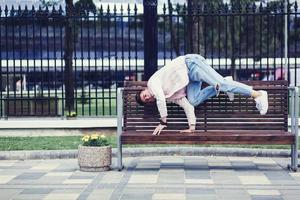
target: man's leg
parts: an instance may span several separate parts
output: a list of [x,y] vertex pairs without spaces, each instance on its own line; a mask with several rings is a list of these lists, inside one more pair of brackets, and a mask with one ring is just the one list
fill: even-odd
[[186,64],[189,70],[188,74],[191,81],[206,81],[209,85],[213,86],[216,91],[216,95],[217,97],[220,91],[225,92],[229,92],[248,96],[252,96],[256,102],[256,106],[260,113],[262,115],[266,114],[268,109],[268,95],[266,91],[257,91],[253,90],[251,86],[235,81],[230,81],[225,79],[210,66],[208,65],[206,61],[202,56],[194,54],[186,55]]
[[214,96],[216,96],[216,91],[214,87],[212,86],[208,86],[203,89],[201,89],[202,82],[190,82],[187,86],[187,98],[188,100],[193,106],[197,106],[206,100]]
[[247,96],[251,96],[254,91],[251,86],[245,85],[247,84],[240,83],[236,81],[232,81],[226,80],[217,72],[209,65],[208,65],[206,61],[202,56],[194,54],[190,55],[187,55],[186,61],[188,69],[189,69],[189,77],[191,81],[204,81],[215,88],[216,90],[216,94],[218,95],[220,91],[225,92],[231,92],[237,94],[242,94]]

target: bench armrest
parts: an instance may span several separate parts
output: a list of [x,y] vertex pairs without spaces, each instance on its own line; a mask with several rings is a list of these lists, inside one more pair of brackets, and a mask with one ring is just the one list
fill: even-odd
[[299,91],[298,87],[292,86],[294,87],[288,87],[289,91],[293,92],[292,93],[291,100],[290,111],[291,109],[291,123],[292,133],[294,133],[296,137],[297,140],[298,138],[298,129],[299,123],[298,125],[299,119]]

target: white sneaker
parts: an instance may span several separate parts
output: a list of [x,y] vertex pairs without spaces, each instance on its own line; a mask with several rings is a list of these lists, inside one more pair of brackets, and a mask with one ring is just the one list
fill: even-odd
[[254,99],[256,102],[256,107],[260,112],[261,115],[265,115],[267,113],[268,109],[268,96],[267,91],[261,90],[259,91],[262,95]]
[[[234,93],[228,92],[226,92],[227,96],[228,96],[230,101],[234,101]],[[233,80],[232,76],[227,76],[223,78],[228,81],[233,81]]]

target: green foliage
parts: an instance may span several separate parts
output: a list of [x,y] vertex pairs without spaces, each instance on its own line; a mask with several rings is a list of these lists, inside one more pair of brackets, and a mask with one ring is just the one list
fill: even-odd
[[62,0],[40,0],[40,2],[42,6],[41,7],[43,8],[55,6],[62,2]]

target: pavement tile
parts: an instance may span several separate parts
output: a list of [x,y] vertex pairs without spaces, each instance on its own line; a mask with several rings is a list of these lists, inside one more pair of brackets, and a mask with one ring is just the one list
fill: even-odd
[[95,191],[94,189],[88,197],[87,200],[95,200],[104,199],[102,200],[110,199],[111,196],[113,192],[113,189],[96,189]]
[[186,194],[194,194],[209,195],[215,195],[215,191],[214,189],[200,188],[186,188]]
[[267,177],[263,175],[260,175],[256,176],[238,176],[238,177],[240,180],[242,184],[260,185],[270,185],[271,183]]
[[38,179],[47,174],[45,173],[35,172],[29,173],[31,172],[28,172],[24,173],[14,178],[17,179]]
[[0,184],[6,184],[7,183],[16,177],[15,175],[0,175]]
[[47,194],[51,192],[52,190],[53,189],[45,188],[35,188],[31,189],[25,189],[19,194]]
[[0,163],[0,168],[5,168],[13,166],[17,161],[12,161],[2,160]]
[[101,182],[108,184],[113,183],[119,183],[122,178],[123,178],[124,174],[125,173],[113,171],[111,171],[109,172],[102,177]]
[[42,199],[45,200],[61,200],[59,199],[66,200],[76,200],[79,196],[81,194],[77,193],[51,193],[49,194]]
[[13,197],[12,200],[39,200],[43,199],[46,195],[47,194],[20,194],[18,195]]
[[177,185],[173,187],[170,186],[158,187],[155,189],[155,193],[185,193],[185,190],[184,185]]
[[251,196],[252,200],[282,200],[284,199],[280,196],[269,196],[261,195],[263,196],[259,195],[254,195],[256,196]]
[[184,193],[174,193],[176,194],[172,193],[155,193],[154,195],[153,193],[152,200],[185,200],[186,198]]
[[68,177],[72,175],[72,172],[50,172],[44,175],[46,176],[43,177]]
[[151,200],[153,195],[154,194],[144,193],[134,193],[130,194],[123,194],[120,199],[123,200]]
[[16,196],[18,196],[18,194],[22,192],[23,189],[12,189],[6,188],[4,189],[0,189],[1,199],[6,200],[11,199]]
[[47,163],[41,163],[32,167],[31,170],[43,170],[47,171],[54,170],[56,168],[61,164],[57,163],[49,163],[45,162]]
[[251,197],[246,190],[242,189],[238,189],[235,187],[232,189],[223,189],[219,188],[215,189],[215,191],[218,197],[218,199],[223,200],[251,200]]
[[246,191],[250,194],[248,195],[255,195],[268,196],[272,196],[281,195],[279,191],[277,190],[248,190]]
[[155,184],[157,182],[158,176],[159,175],[135,175],[133,174],[130,178],[128,182],[130,184],[141,184],[139,183],[146,184]]
[[215,183],[214,182],[212,179],[187,179],[186,177],[185,182],[187,184],[206,184],[210,185]]
[[68,179],[64,181],[63,184],[88,184],[92,182],[92,179]]
[[218,197],[215,195],[209,195],[193,194],[187,194],[186,196],[186,200],[218,200]]

